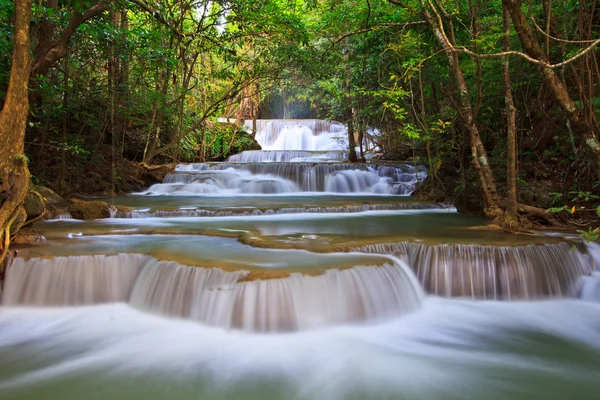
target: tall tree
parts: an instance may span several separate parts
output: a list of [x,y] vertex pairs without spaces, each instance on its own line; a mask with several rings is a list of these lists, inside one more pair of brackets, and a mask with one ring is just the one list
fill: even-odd
[[[438,42],[441,46],[448,61],[450,75],[455,79],[459,96],[458,112],[461,116],[469,134],[472,162],[477,172],[481,188],[483,192],[486,205],[486,214],[491,217],[499,216],[502,212],[496,184],[489,161],[488,155],[480,135],[478,126],[475,119],[468,86],[465,79],[458,55],[455,49],[456,44],[455,33],[452,17],[442,6],[438,1],[430,1],[420,0],[420,13],[431,29]],[[395,0],[388,1],[406,8],[402,2]],[[446,31],[442,14],[448,28],[448,34]]]
[[[596,128],[589,119],[586,119],[584,114],[571,97],[565,83],[560,78],[555,68],[550,65],[550,61],[546,52],[544,52],[537,38],[533,33],[532,29],[522,8],[522,0],[502,0],[503,5],[508,10],[524,51],[536,62],[544,83],[548,86],[567,117],[573,130],[581,137],[593,155],[597,175],[600,180],[600,143],[597,136]],[[589,45],[588,51],[592,49],[593,45]]]
[[22,204],[28,191],[30,175],[24,150],[24,140],[27,117],[29,109],[28,96],[28,87],[31,64],[29,52],[30,46],[30,24],[32,12],[32,0],[14,1],[14,44],[9,84],[4,103],[0,112],[0,265],[2,265],[8,251],[11,234],[20,227],[26,217]]
[[[517,178],[516,157],[516,110],[512,93],[510,75],[509,56],[505,56],[502,62],[502,71],[505,99],[507,127],[507,183],[506,216],[506,224],[511,228],[518,225],[517,212],[517,205],[516,182]],[[511,30],[510,17],[505,7],[503,5],[504,49],[507,53],[510,49],[510,34]]]

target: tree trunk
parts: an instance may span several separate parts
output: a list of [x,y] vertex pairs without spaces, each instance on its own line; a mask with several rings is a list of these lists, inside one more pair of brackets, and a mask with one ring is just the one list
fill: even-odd
[[528,22],[526,17],[521,7],[522,0],[502,0],[504,7],[508,10],[524,51],[531,57],[542,62],[538,68],[546,85],[550,88],[556,99],[566,115],[574,132],[578,134],[592,152],[598,178],[600,179],[600,143],[597,138],[594,127],[582,114],[573,100],[570,96],[567,88],[554,70],[548,66],[549,61],[547,55],[542,49]]
[[[349,117],[347,121],[348,131],[348,160],[353,163],[358,161],[356,153],[356,145],[354,136],[355,120],[355,116],[356,112],[354,107],[351,106],[351,108],[349,111]],[[350,50],[348,37],[346,37],[346,51],[344,55],[346,79],[345,84],[346,100],[351,103],[351,78],[349,62],[349,54]]]
[[[502,71],[505,97],[507,124],[507,190],[506,213],[506,223],[509,228],[518,226],[517,211],[516,180],[517,175],[516,160],[516,110],[512,94],[509,67],[509,58],[507,55],[503,60]],[[504,44],[504,51],[510,51],[510,17],[507,10],[503,7]]]
[[470,98],[468,89],[459,61],[458,54],[452,48],[453,45],[454,31],[451,19],[447,21],[449,26],[450,38],[446,36],[441,18],[436,9],[432,9],[436,15],[435,19],[428,10],[423,0],[421,0],[422,10],[422,14],[425,20],[431,28],[436,38],[440,44],[449,62],[450,74],[455,78],[460,96],[460,109],[458,110],[468,130],[471,149],[472,161],[476,169],[483,192],[486,205],[485,213],[490,217],[495,217],[503,213],[499,206],[500,202],[495,182],[484,145],[481,139],[478,128],[475,122]]
[[64,79],[63,83],[64,87],[63,91],[62,130],[62,140],[61,161],[61,165],[58,182],[61,196],[65,196],[68,193],[66,181],[67,169],[67,153],[66,149],[67,143],[68,119],[69,119],[68,110],[68,100],[69,68],[68,54],[64,59]]
[[101,14],[109,8],[110,4],[113,0],[100,0],[82,13],[74,11],[66,27],[61,32],[58,39],[50,44],[44,46],[43,52],[41,48],[36,51],[36,56],[31,69],[31,74],[33,78],[40,76],[46,75],[53,64],[67,54],[68,44],[77,28],[86,21]]
[[22,0],[14,2],[14,44],[9,84],[4,103],[0,115],[0,273],[2,273],[2,266],[8,252],[10,237],[20,226],[19,219],[24,222],[23,214],[24,210],[22,204],[28,190],[30,176],[24,151],[24,138],[29,107],[28,96],[28,87],[31,64],[29,52],[30,42],[29,38],[32,0]]
[[125,135],[128,127],[129,87],[129,55],[127,43],[129,24],[127,12],[127,9],[123,9],[121,13],[120,30],[120,45],[119,50],[121,61],[118,83],[119,95],[119,101],[118,106],[121,111],[120,124],[119,128],[121,136],[121,143],[120,156],[123,157],[125,141]]

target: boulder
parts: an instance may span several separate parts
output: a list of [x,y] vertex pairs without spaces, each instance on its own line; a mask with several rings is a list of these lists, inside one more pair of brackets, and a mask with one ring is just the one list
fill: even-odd
[[24,200],[24,207],[27,214],[28,219],[34,218],[44,213],[45,209],[45,205],[43,199],[29,191],[26,196]]
[[43,197],[47,204],[64,204],[65,200],[55,192],[52,190],[44,186],[36,185],[35,184],[34,189],[36,191]]
[[160,183],[164,180],[165,176],[173,171],[172,165],[148,165],[144,163],[139,163],[137,171],[138,177],[144,185],[149,186],[153,184]]
[[78,219],[89,220],[105,218],[110,218],[111,212],[111,207],[107,203],[100,201],[85,201],[73,198],[68,201],[68,209],[73,218]]
[[40,244],[45,242],[45,238],[40,234],[33,229],[27,227],[18,231],[18,233],[12,238],[12,243],[16,245],[25,245]]

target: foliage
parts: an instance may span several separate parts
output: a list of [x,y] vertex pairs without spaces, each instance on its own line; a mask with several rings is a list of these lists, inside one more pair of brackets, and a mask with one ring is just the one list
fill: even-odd
[[[478,54],[496,54],[503,48],[502,1],[446,0],[436,2],[404,1],[405,8],[384,0],[296,0],[234,0],[223,2],[188,0],[140,0],[135,2],[113,1],[108,10],[78,26],[68,44],[68,54],[54,63],[48,72],[32,80],[32,100],[26,146],[35,175],[44,182],[56,182],[63,172],[74,188],[82,180],[70,175],[99,170],[100,165],[126,160],[153,162],[220,160],[230,154],[256,145],[249,136],[231,125],[216,123],[217,118],[248,119],[250,110],[260,108],[263,117],[296,118],[317,117],[351,123],[371,149],[380,148],[386,157],[424,159],[447,194],[467,193],[474,184],[469,129],[463,115],[455,79],[449,71],[449,62],[432,30],[424,21],[423,12],[447,11],[446,34],[452,20],[456,44]],[[556,213],[597,209],[600,192],[581,138],[573,134],[565,116],[534,64],[521,57],[510,57],[509,69],[517,115],[519,163],[541,167],[521,167],[518,176],[519,193],[534,191],[536,181],[552,181],[551,194],[537,205]],[[474,117],[496,178],[500,183],[506,179],[506,130],[505,97],[501,76],[502,58],[477,58],[460,52],[458,60],[468,88]],[[600,35],[598,17],[591,0],[554,2],[550,11],[539,1],[522,5],[526,14],[542,28],[551,14],[551,34],[567,41],[541,42],[552,63],[561,62],[584,47],[573,41],[594,39]],[[588,118],[599,117],[597,49],[560,71],[579,110]],[[44,0],[34,5],[32,53],[36,57],[43,26],[55,26],[51,40],[56,41],[73,16],[97,4],[97,0],[59,1],[54,9]],[[0,99],[6,91],[10,66],[12,1],[0,5]],[[515,30],[510,32],[510,49],[522,51]],[[62,172],[63,158],[68,170]]]

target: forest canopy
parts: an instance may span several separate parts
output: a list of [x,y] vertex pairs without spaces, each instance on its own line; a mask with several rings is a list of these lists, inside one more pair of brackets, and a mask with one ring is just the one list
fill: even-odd
[[[408,160],[428,166],[430,177],[419,195],[452,201],[460,207],[519,225],[520,216],[536,217],[548,223],[582,214],[583,221],[596,216],[600,179],[600,148],[598,138],[600,9],[596,1],[446,0],[307,0],[209,1],[187,0],[41,0],[29,6],[29,64],[20,67],[27,74],[28,102],[23,148],[34,183],[49,186],[61,194],[129,192],[144,183],[132,172],[140,166],[198,161],[218,161],[243,150],[257,148],[252,135],[242,131],[243,120],[278,118],[317,118],[341,121],[349,126],[349,161],[365,161],[365,142],[381,150],[377,157],[390,160]],[[18,12],[13,1],[1,0],[0,9],[0,93],[4,114],[15,115],[10,102],[11,67],[17,62]],[[10,167],[3,166],[3,192],[9,193]],[[21,143],[19,127],[2,134]]]

